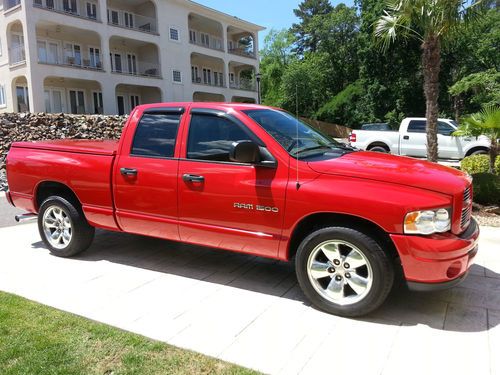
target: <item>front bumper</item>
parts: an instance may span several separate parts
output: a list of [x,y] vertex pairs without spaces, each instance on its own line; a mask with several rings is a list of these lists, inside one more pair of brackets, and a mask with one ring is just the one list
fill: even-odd
[[424,290],[441,289],[454,286],[464,279],[471,265],[478,250],[479,226],[473,218],[466,231],[459,235],[455,235],[451,233],[436,234],[429,236],[397,235],[390,235],[399,253],[404,275],[410,288],[416,290]]

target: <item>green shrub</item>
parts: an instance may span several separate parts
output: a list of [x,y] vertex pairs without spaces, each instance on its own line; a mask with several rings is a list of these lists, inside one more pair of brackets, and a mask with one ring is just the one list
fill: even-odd
[[[462,171],[469,173],[471,175],[481,173],[489,173],[489,155],[481,154],[483,155],[477,155],[471,156],[464,158],[461,162],[461,167]],[[497,156],[495,164],[495,174],[500,175],[500,156]]]
[[485,205],[500,205],[500,176],[488,173],[478,173],[473,175],[473,190],[474,188],[473,198],[475,202]]

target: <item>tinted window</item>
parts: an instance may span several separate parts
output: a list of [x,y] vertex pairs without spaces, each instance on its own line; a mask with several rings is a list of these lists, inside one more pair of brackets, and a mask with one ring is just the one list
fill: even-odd
[[444,122],[439,121],[438,124],[438,133],[444,135],[450,135],[455,129],[453,128],[448,124]]
[[251,140],[251,137],[241,128],[235,123],[225,118],[208,115],[196,115],[192,115],[189,131],[187,157],[191,159],[222,161],[229,161],[229,152],[233,142],[247,140]]
[[133,143],[131,154],[135,155],[157,157],[173,157],[177,132],[180,120],[180,115],[178,114],[154,113],[156,114],[144,114],[137,127]]
[[411,120],[408,127],[408,132],[421,133],[425,133],[426,131],[426,121],[424,120]]

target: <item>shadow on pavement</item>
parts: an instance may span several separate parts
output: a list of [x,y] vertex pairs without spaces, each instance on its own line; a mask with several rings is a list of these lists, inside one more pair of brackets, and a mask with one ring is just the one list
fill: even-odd
[[[72,259],[92,262],[105,260],[113,263],[225,285],[246,290],[298,301],[310,305],[297,284],[293,264],[259,257],[146,237],[98,230],[93,244],[89,250]],[[401,284],[395,287],[382,307],[368,316],[356,320],[393,325],[412,325],[423,324],[435,329],[462,332],[476,332],[485,331],[496,326],[499,322],[488,321],[487,309],[500,310],[500,274],[478,265],[472,265],[468,278],[459,286],[443,291],[426,293],[410,292]],[[32,244],[33,248],[46,248],[42,241]]]

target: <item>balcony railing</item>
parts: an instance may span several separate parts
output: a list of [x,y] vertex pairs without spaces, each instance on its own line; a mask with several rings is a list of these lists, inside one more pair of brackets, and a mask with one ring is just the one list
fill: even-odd
[[129,12],[119,10],[119,11],[108,9],[108,24],[113,26],[117,26],[131,29],[143,32],[152,33],[158,33],[157,23],[155,18],[145,16]]
[[38,58],[38,62],[41,64],[56,65],[90,70],[103,71],[102,60],[102,56],[94,55],[92,58],[88,59],[75,56],[67,56],[62,59],[58,58],[60,57],[40,56]]
[[21,4],[21,1],[19,0],[4,0],[3,3],[4,7],[4,11],[8,10],[9,9],[13,8]]
[[9,64],[11,65],[15,65],[23,63],[26,61],[26,56],[25,47],[23,46],[15,46],[17,47],[13,47],[9,48]]
[[228,46],[228,53],[245,57],[254,58],[256,58],[255,52],[254,51],[250,51],[244,48],[236,48],[234,47],[232,48]]
[[[97,11],[97,7],[93,8],[88,6],[83,6],[83,9],[79,10],[76,8],[72,8],[71,2],[67,1],[55,0],[33,0],[33,6],[58,13],[65,14],[81,18],[89,19],[90,20],[99,21],[99,17]],[[87,5],[91,3],[85,4]]]
[[233,82],[229,84],[229,86],[231,89],[235,89],[249,91],[256,91],[256,87],[255,82],[248,80],[241,80],[238,82]]
[[147,77],[161,78],[160,64],[141,61],[137,61],[137,66],[135,69],[126,67],[119,68],[115,66],[112,67],[112,72],[115,73],[127,75]]
[[189,42],[192,44],[219,51],[224,51],[223,43],[222,39],[213,37],[214,36],[206,35],[208,36],[202,38],[200,33],[199,31],[189,30],[195,32],[195,34],[190,33],[190,38]]
[[222,81],[214,82],[216,81],[205,81],[200,77],[195,77],[197,78],[192,78],[192,83],[200,85],[202,85],[214,87],[222,87],[222,88],[226,87],[225,83]]

